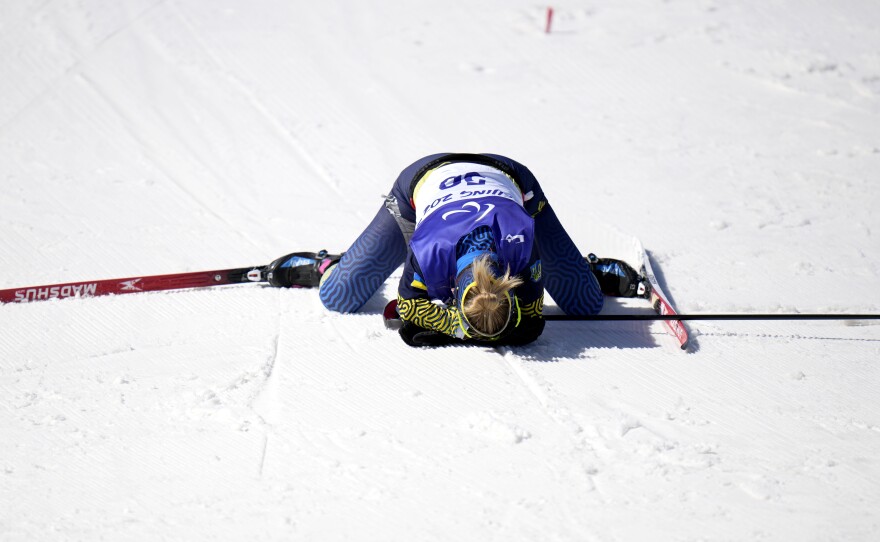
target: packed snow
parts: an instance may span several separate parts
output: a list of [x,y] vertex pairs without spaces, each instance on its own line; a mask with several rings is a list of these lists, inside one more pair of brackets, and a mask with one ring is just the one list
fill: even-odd
[[[880,4],[871,0],[554,2],[551,32],[545,32],[548,6],[519,0],[451,1],[15,0],[0,3],[0,288],[261,265],[291,250],[345,250],[376,212],[399,170],[424,155],[446,151],[501,153],[525,163],[537,175],[558,215],[584,254],[619,235],[639,237],[679,312],[880,313],[880,32]],[[880,327],[869,322],[692,322],[693,349],[685,354],[659,323],[549,322],[542,338],[528,347],[412,349],[383,327],[379,313],[397,285],[395,275],[359,314],[328,313],[312,290],[282,290],[256,285],[0,305],[0,539],[7,540],[695,540],[879,540],[880,522]],[[639,303],[608,300],[607,312],[646,311]]]

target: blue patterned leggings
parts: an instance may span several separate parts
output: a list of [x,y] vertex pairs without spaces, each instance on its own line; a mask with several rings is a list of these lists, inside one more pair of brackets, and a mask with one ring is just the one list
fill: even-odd
[[[525,194],[532,192],[532,196],[526,204],[526,209],[535,219],[535,233],[542,266],[545,288],[560,308],[568,314],[579,315],[596,314],[602,309],[604,299],[596,278],[546,200],[537,179],[525,166],[503,156],[484,154],[509,169]],[[397,220],[384,205],[370,223],[344,254],[337,267],[322,285],[320,291],[320,299],[328,309],[340,312],[354,312],[361,308],[404,261],[407,253],[407,241]],[[422,158],[403,170],[392,187],[391,195],[396,198],[403,223],[415,223],[415,211],[410,204],[412,181],[429,164],[450,155],[443,153]]]

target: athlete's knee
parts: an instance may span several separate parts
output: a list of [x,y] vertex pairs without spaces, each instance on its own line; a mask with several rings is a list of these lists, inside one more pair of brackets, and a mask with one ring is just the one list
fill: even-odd
[[319,288],[319,297],[323,305],[329,310],[344,313],[355,312],[360,309],[373,292],[363,292],[359,290],[350,273],[346,273],[338,268],[341,266],[337,264],[327,270],[322,278]]

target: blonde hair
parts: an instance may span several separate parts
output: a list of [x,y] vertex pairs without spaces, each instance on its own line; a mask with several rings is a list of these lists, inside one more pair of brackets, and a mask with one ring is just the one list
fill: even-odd
[[511,276],[509,267],[503,276],[495,278],[491,269],[491,259],[486,255],[481,255],[474,260],[472,267],[474,285],[470,287],[463,302],[462,311],[469,324],[482,334],[493,335],[499,332],[507,322],[508,316],[511,309],[509,305],[512,298],[506,295],[509,291],[521,285],[523,280],[515,276]]

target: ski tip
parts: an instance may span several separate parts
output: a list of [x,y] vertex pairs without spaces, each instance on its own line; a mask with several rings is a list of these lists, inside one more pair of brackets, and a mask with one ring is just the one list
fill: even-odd
[[675,337],[679,343],[681,350],[688,351],[690,344],[690,338],[688,330],[680,320],[674,320],[672,321],[666,321],[668,331]]
[[396,319],[400,317],[397,311],[397,303],[398,303],[396,299],[393,299],[388,302],[384,308],[383,313],[383,318],[388,319]]
[[402,328],[403,324],[402,320],[398,319],[385,319],[384,324],[386,329],[396,331]]
[[394,330],[398,330],[403,326],[403,322],[400,317],[397,311],[397,300],[393,299],[387,303],[383,312],[383,319],[386,329]]

